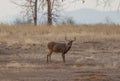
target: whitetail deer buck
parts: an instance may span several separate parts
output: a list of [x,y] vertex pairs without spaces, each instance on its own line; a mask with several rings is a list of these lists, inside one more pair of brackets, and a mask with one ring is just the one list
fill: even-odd
[[63,43],[53,42],[49,42],[48,45],[49,52],[47,56],[47,63],[48,63],[50,59],[51,62],[51,56],[53,52],[58,53],[62,53],[63,62],[65,63],[65,55],[70,49],[72,45],[73,41],[77,40],[76,39],[76,37],[74,37],[74,40],[67,40],[65,36],[65,40],[69,42],[67,43]]

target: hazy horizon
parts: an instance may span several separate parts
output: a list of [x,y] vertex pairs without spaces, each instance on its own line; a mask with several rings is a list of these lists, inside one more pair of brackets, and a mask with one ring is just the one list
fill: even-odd
[[[113,2],[112,5],[109,7],[104,8],[103,5],[99,6],[96,5],[96,0],[86,0],[85,4],[82,4],[82,2],[77,2],[71,5],[65,3],[69,3],[72,1],[70,0],[68,1],[66,1],[62,4],[64,5],[63,8],[66,8],[61,12],[69,11],[73,11],[83,9],[88,9],[86,8],[96,10],[104,12],[109,11],[117,11],[117,6],[115,6],[119,4],[118,3],[119,0],[114,0],[114,4]],[[4,0],[0,1],[0,13],[1,11],[0,18],[0,23],[11,23],[12,20],[18,15],[19,15],[22,10],[20,7],[12,3],[13,2],[10,2],[14,0]]]

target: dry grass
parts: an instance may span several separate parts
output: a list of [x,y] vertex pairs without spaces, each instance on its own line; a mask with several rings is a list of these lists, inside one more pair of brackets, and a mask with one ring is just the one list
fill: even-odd
[[10,41],[10,43],[14,42],[13,43],[19,42],[24,43],[39,43],[41,42],[43,44],[47,42],[48,41],[56,40],[59,41],[63,41],[66,34],[67,36],[67,37],[71,39],[75,36],[78,38],[76,39],[80,41],[101,40],[105,40],[109,39],[116,40],[120,40],[120,26],[114,25],[95,25],[87,26],[89,25],[75,26],[68,26],[70,25],[62,26],[54,26],[56,27],[50,26],[52,27],[46,26],[37,26],[37,27],[30,25],[25,25],[23,26],[19,25],[14,26],[0,25],[0,38],[1,36],[0,42],[5,42],[5,40],[8,44]]
[[[119,78],[120,72],[120,44],[119,39],[120,41],[120,26],[114,25],[109,26],[107,25],[98,25],[90,26],[86,25],[80,26],[58,26],[56,27],[40,26],[35,27],[31,25],[27,25],[21,26],[22,25],[14,26],[0,25],[0,73],[0,81],[81,81],[120,81],[120,76]],[[46,63],[46,55],[48,54],[48,50],[46,49],[46,45],[48,41],[58,41],[63,42],[64,40],[65,35],[67,35],[68,39],[72,39],[75,35],[77,39],[74,43],[71,49],[66,56],[66,64],[62,64],[62,59],[60,54],[53,54],[52,57],[52,62],[49,64]]]

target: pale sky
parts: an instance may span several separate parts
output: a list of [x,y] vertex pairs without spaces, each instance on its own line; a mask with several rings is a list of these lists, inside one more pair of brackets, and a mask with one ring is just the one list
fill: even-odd
[[[85,4],[80,3],[82,2],[77,2],[71,5],[67,4],[66,6],[65,4],[65,7],[67,11],[70,10],[74,10],[84,8],[90,8],[99,10],[104,11],[109,11],[109,10],[113,11],[117,10],[117,6],[115,5],[118,5],[119,0],[113,0],[113,5],[112,3],[111,7],[107,8],[108,7],[104,8],[103,9],[103,5],[99,6],[96,6],[96,0],[86,0]],[[21,9],[17,6],[15,4],[11,3],[11,0],[0,0],[0,23],[2,21],[3,22],[7,20],[9,21],[10,19],[11,18],[15,15],[20,13]],[[65,0],[70,2],[72,0]],[[12,0],[14,1],[16,0]]]
[[[19,13],[21,9],[20,8],[12,3],[11,3],[11,0],[0,0],[0,22],[6,22],[7,21],[9,23],[10,18],[12,18],[15,15]],[[7,20],[8,20],[8,21]]]

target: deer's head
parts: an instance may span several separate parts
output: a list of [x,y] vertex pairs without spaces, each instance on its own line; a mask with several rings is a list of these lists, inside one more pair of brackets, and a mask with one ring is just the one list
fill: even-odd
[[73,42],[77,39],[76,38],[75,36],[73,40],[68,40],[65,36],[65,40],[68,41],[67,44],[68,48],[70,46],[71,47]]

